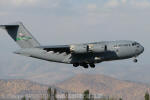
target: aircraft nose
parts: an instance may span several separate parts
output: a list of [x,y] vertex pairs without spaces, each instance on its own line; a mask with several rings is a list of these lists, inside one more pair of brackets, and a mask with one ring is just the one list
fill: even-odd
[[136,51],[137,55],[139,55],[144,52],[144,47],[143,46],[139,44],[138,46],[137,44],[137,48]]
[[145,52],[144,51],[144,47],[142,45],[141,47],[141,53]]
[[143,53],[144,51],[144,47],[141,45],[139,45],[139,54]]

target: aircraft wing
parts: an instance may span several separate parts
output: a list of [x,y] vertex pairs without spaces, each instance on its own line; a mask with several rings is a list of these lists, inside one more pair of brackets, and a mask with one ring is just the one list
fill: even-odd
[[70,53],[70,46],[68,45],[57,45],[53,46],[41,46],[37,48],[42,48],[42,49],[47,51],[47,52],[51,51],[55,52],[64,53],[62,52]]

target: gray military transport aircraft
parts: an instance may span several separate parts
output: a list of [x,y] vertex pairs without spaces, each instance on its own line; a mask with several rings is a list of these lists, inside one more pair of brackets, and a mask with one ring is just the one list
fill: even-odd
[[14,52],[14,53],[26,56],[40,59],[55,62],[70,64],[73,64],[74,67],[83,66],[84,68],[88,68],[89,65],[92,68],[94,68],[96,63],[100,63],[104,61],[121,60],[123,59],[134,58],[134,62],[135,62],[139,61],[135,58],[138,56],[144,51],[144,47],[138,43],[134,41],[120,40],[122,41],[109,41],[99,42],[89,43],[79,44],[63,45],[45,46],[41,46],[40,44],[30,33],[24,26],[21,22],[17,22],[17,23],[5,25],[0,25],[0,28],[5,29],[12,38],[21,48],[20,50]]

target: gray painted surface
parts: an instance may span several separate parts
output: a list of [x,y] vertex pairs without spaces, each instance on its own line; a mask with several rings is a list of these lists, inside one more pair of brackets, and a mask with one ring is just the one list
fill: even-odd
[[45,60],[50,61],[62,63],[71,64],[75,64],[74,66],[76,67],[80,65],[86,68],[88,68],[88,63],[91,67],[95,67],[94,63],[99,63],[104,61],[108,61],[117,60],[126,59],[139,56],[144,51],[144,47],[138,43],[134,41],[121,40],[119,41],[107,41],[91,43],[77,44],[66,45],[46,46],[40,46],[40,45],[37,41],[29,32],[23,25],[21,22],[18,22],[18,23],[10,25],[1,25],[0,27],[1,27],[6,30],[11,37],[15,40],[22,49],[19,50],[14,53],[19,54],[31,57]]

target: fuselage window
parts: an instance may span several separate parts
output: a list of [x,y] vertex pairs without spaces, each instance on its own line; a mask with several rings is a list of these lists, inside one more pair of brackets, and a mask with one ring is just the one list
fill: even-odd
[[130,44],[122,44],[118,45],[119,47],[124,46],[130,46]]
[[137,43],[132,43],[132,46],[135,46],[136,44]]
[[122,47],[127,46],[125,47],[130,46],[132,45],[129,44],[121,44],[117,45],[114,45],[115,48],[120,47]]
[[139,43],[135,42],[131,44],[133,45],[131,46],[135,46],[140,45]]

